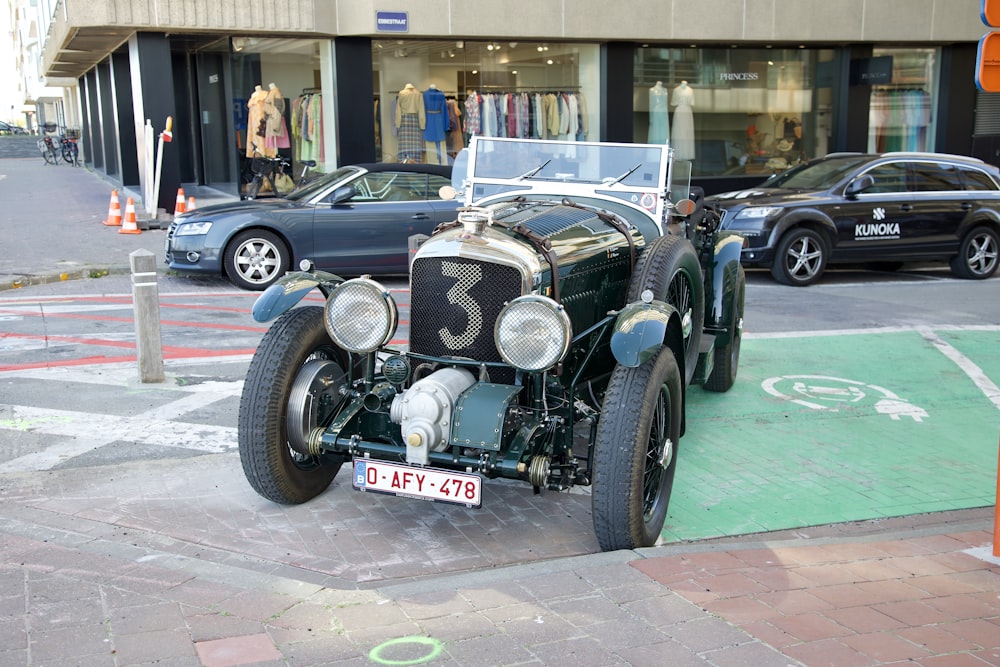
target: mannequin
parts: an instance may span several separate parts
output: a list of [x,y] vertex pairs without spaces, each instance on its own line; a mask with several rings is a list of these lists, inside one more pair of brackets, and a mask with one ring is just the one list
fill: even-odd
[[290,148],[290,142],[284,117],[285,105],[285,100],[279,88],[273,82],[268,84],[268,91],[265,98],[264,111],[266,115],[265,152],[270,157],[276,156],[279,148]]
[[454,158],[461,149],[465,146],[461,120],[462,112],[458,101],[453,97],[448,97],[447,102],[449,121],[449,129],[447,135],[447,149],[450,156]]
[[267,93],[258,83],[249,99],[247,105],[248,110],[247,125],[247,139],[245,149],[245,156],[251,159],[254,155],[254,143],[260,152],[264,152],[265,148],[264,144],[266,135],[265,114],[264,109]]
[[398,160],[403,161],[409,161],[422,162],[424,149],[423,138],[423,131],[426,125],[426,118],[423,95],[411,83],[407,83],[398,95],[395,113],[395,126],[398,132],[399,143],[398,150]]
[[668,116],[668,92],[663,86],[661,81],[657,81],[655,85],[649,89],[649,107],[650,117],[649,124],[648,143],[661,144],[669,143]]
[[450,124],[446,97],[435,84],[431,84],[423,93],[423,98],[426,116],[424,135],[426,162],[434,164],[447,164],[447,152],[445,141]]
[[675,159],[682,160],[695,160],[695,140],[692,108],[694,104],[694,90],[688,86],[687,81],[683,81],[672,91],[671,103],[675,108],[673,117],[672,138],[672,143],[675,153]]

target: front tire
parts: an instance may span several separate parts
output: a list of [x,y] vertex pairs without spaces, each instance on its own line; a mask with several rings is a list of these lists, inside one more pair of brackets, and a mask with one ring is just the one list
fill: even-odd
[[262,183],[262,178],[256,174],[247,187],[245,198],[248,200],[252,200],[256,198],[259,193]]
[[981,226],[970,231],[964,238],[960,246],[959,254],[952,259],[950,265],[953,272],[956,276],[966,279],[987,279],[996,272],[998,265],[998,248],[1000,248],[1000,238],[995,230],[989,227]]
[[311,429],[326,423],[339,402],[339,391],[346,383],[345,372],[349,365],[347,354],[333,343],[323,325],[323,308],[312,306],[292,309],[280,317],[264,336],[250,364],[241,397],[238,422],[238,440],[241,462],[248,481],[258,494],[277,503],[299,504],[312,498],[327,489],[343,463],[302,453]]
[[224,266],[227,277],[237,286],[249,290],[264,290],[279,278],[285,274],[290,264],[290,255],[286,245],[275,233],[265,230],[248,230],[235,236],[227,246],[224,257]]
[[663,528],[673,484],[681,425],[683,396],[680,372],[672,350],[664,346],[657,355],[635,369],[618,365],[613,372],[606,392],[596,436],[592,493],[592,509],[595,532],[602,550],[606,551],[653,546]]
[[696,252],[691,244],[681,236],[669,235],[657,238],[644,248],[637,262],[626,300],[632,302],[639,300],[643,290],[651,290],[654,299],[668,303],[676,309],[681,317],[684,340],[685,384],[689,383],[696,369],[702,332],[704,327],[704,291],[699,260]]
[[807,286],[817,281],[824,271],[828,253],[826,241],[817,231],[804,227],[790,229],[782,238],[777,248],[771,272],[774,279],[783,284],[793,286]]

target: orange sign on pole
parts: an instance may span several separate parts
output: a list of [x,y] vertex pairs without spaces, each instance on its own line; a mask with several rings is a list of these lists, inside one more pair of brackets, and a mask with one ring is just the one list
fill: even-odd
[[976,83],[977,87],[984,92],[1000,92],[1000,33],[991,32],[984,35],[980,40],[977,54]]
[[981,0],[981,18],[984,24],[989,27],[1000,28],[1000,1],[996,0]]

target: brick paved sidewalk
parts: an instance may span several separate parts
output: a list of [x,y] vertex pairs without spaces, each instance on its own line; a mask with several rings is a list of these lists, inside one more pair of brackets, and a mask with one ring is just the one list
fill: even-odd
[[637,561],[631,564],[686,599],[806,665],[874,665],[901,662],[924,665],[1000,665],[1000,559],[992,559],[992,533],[984,531],[923,536],[894,541],[873,541],[688,554]]

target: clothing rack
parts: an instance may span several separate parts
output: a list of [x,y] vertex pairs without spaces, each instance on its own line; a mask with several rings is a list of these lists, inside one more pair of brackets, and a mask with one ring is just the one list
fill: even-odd
[[[453,91],[447,91],[441,90],[441,92],[447,96],[450,95],[457,95],[460,93]],[[390,90],[392,91],[386,91],[391,95],[399,94],[400,90]],[[420,92],[425,92],[424,90],[416,89]],[[375,94],[378,95],[378,93]]]
[[319,93],[323,92],[321,88],[311,87],[309,88],[304,88],[301,93],[302,95]]
[[466,86],[465,95],[470,92],[481,91],[487,92],[493,90],[497,90],[514,93],[527,92],[543,92],[547,91],[556,92],[572,92],[580,90],[580,86],[519,86],[513,87],[502,85],[483,85],[481,86]]

